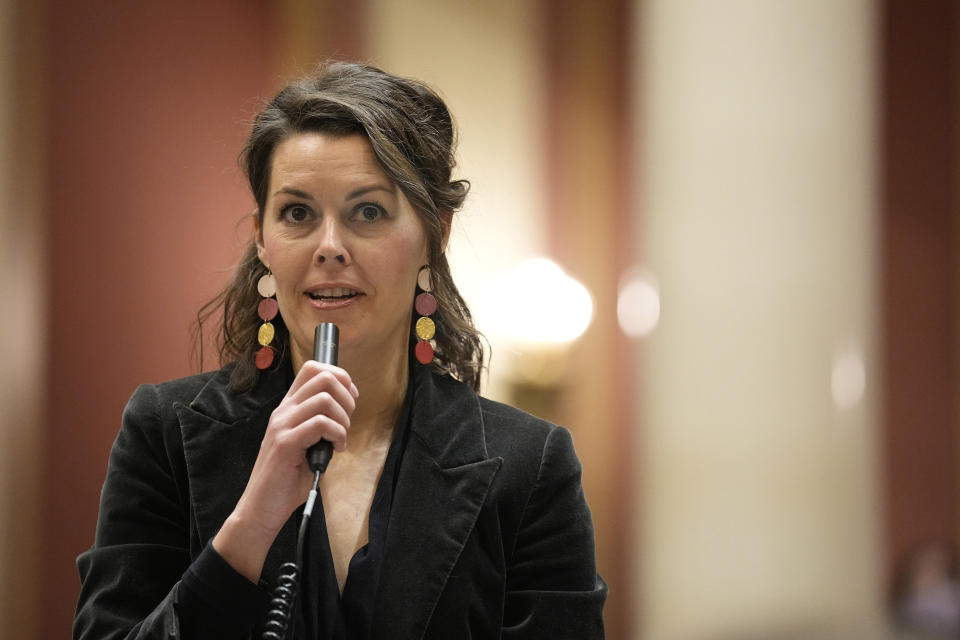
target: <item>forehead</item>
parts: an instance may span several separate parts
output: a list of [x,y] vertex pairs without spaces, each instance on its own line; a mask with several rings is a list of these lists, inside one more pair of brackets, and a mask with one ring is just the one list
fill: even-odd
[[274,152],[271,170],[271,188],[280,187],[280,182],[319,179],[351,181],[383,181],[392,184],[381,167],[368,140],[360,134],[336,135],[318,132],[302,132],[291,135],[279,143]]

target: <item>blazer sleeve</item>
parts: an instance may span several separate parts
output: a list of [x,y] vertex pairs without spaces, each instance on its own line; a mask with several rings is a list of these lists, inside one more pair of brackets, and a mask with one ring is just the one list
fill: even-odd
[[245,637],[254,623],[264,612],[270,596],[235,572],[208,546],[193,560],[189,546],[189,509],[186,498],[185,479],[174,470],[170,445],[165,442],[164,425],[177,424],[171,416],[164,416],[157,386],[138,387],[124,411],[121,428],[113,446],[102,492],[94,547],[77,558],[82,586],[74,621],[73,635],[76,640],[163,639],[168,640],[197,638],[205,626],[217,628],[217,638]]
[[592,520],[581,486],[581,466],[576,456],[569,432],[557,426],[549,432],[543,450],[536,482],[522,515],[514,549],[509,561],[505,599],[503,638],[507,640],[524,640],[564,638],[595,639],[604,637],[602,610],[608,588],[596,572],[594,538]]

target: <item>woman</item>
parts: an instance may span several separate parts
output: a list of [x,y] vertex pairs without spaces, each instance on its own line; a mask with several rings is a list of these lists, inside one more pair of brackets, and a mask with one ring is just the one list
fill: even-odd
[[[257,117],[242,158],[257,206],[254,239],[233,281],[215,303],[223,308],[221,370],[138,389],[128,405],[108,465],[94,547],[77,559],[83,585],[75,621],[75,638],[259,638],[282,563],[293,559],[304,502],[315,481],[304,452],[323,438],[337,451],[321,479],[290,636],[298,638],[602,638],[601,612],[607,588],[596,574],[592,525],[580,484],[580,470],[568,432],[517,410],[476,396],[484,356],[468,310],[453,283],[444,253],[453,214],[465,199],[467,183],[452,180],[454,134],[450,115],[440,98],[425,86],[360,64],[332,63],[280,92]],[[325,321],[340,327],[339,366],[312,361],[315,326]]]

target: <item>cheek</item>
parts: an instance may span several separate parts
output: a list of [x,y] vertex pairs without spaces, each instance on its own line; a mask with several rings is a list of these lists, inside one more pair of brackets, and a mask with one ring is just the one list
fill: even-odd
[[416,269],[429,262],[429,245],[427,235],[425,231],[420,224],[416,224],[412,230],[407,240],[407,250],[411,260],[416,263]]
[[412,291],[418,273],[421,266],[429,263],[426,241],[419,235],[415,235],[406,238],[402,245],[398,246],[394,255],[395,263],[400,264],[405,266],[405,268],[397,270],[397,276],[405,281],[410,279],[410,287]]
[[280,279],[287,279],[300,270],[304,264],[309,265],[311,258],[311,253],[308,247],[300,248],[295,244],[274,235],[266,235],[263,240],[262,259],[278,279],[278,287]]
[[282,236],[275,231],[272,227],[274,225],[269,225],[264,230],[261,239],[263,250],[270,256],[276,258],[278,254],[289,250],[289,243],[284,240]]
[[[379,287],[385,287],[391,291],[391,297],[399,301],[408,301],[412,305],[416,284],[416,280],[420,267],[427,262],[425,258],[425,245],[416,235],[405,235],[397,238],[387,246],[380,245],[370,257],[375,257],[375,262],[366,262],[366,266],[373,270],[368,274],[379,280]],[[378,273],[379,277],[372,275]]]

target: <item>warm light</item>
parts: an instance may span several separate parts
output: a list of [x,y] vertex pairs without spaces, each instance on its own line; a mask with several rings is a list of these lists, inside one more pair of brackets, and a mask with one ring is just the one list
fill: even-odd
[[567,275],[556,263],[544,258],[532,258],[522,262],[495,283],[494,292],[489,298],[488,311],[496,316],[490,319],[497,333],[512,342],[557,344],[571,342],[579,337],[587,328],[592,318],[593,306],[590,294],[582,284]]
[[834,360],[831,379],[831,388],[834,401],[839,408],[844,409],[854,406],[861,400],[864,394],[866,383],[866,375],[863,357],[859,352],[854,350],[838,355]]
[[621,280],[618,296],[617,313],[619,325],[625,334],[631,337],[642,337],[650,334],[658,325],[661,309],[659,287],[655,276],[646,269],[634,268],[627,272]]

